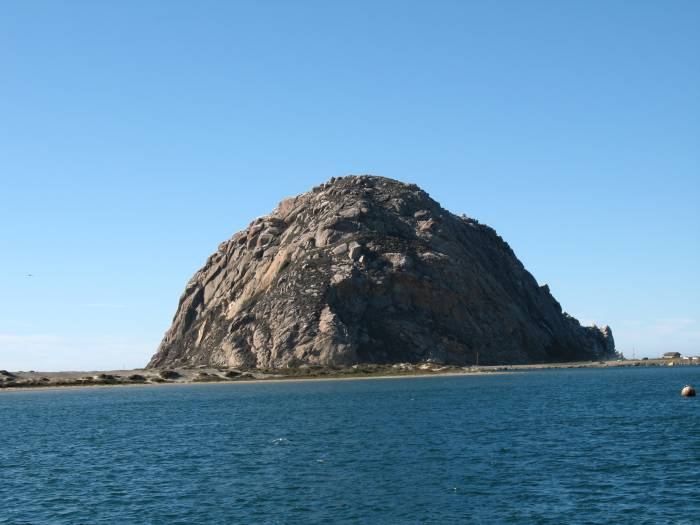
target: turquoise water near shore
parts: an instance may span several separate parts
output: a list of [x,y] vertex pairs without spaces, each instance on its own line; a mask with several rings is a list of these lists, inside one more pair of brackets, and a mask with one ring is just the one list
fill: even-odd
[[654,368],[548,370],[498,375],[369,380],[75,389],[0,392],[0,463],[2,470],[0,523],[133,523],[168,524],[183,523],[398,523],[700,523],[700,398],[682,399],[678,393],[685,382],[700,387],[700,367]]

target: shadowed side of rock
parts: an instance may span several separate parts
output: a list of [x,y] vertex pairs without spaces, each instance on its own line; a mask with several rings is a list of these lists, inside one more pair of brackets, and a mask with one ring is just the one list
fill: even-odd
[[432,362],[463,365],[544,362],[607,358],[614,354],[614,342],[610,328],[584,327],[563,311],[546,286],[540,287],[494,230],[476,221],[449,213],[417,186],[380,177],[350,176],[330,180],[307,193],[283,201],[270,215],[259,218],[221,245],[187,284],[172,324],[148,366],[206,365],[265,368],[292,367],[305,364],[331,366],[358,363]]

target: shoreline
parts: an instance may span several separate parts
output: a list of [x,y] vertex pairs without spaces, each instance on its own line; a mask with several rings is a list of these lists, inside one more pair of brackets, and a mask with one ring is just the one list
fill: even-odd
[[84,389],[132,388],[139,387],[145,388],[160,387],[171,387],[201,385],[250,385],[266,383],[296,383],[334,381],[351,381],[397,379],[416,379],[442,377],[469,376],[501,375],[508,373],[504,371],[496,372],[486,372],[482,371],[470,372],[446,372],[411,374],[379,375],[335,376],[313,376],[261,378],[235,381],[229,380],[195,381],[143,382],[131,382],[95,384],[55,384],[0,387],[0,392],[45,391]]
[[0,369],[0,391],[47,390],[84,388],[169,386],[201,384],[215,384],[283,382],[332,380],[390,379],[459,376],[478,376],[540,370],[570,368],[600,368],[666,366],[699,366],[700,362],[680,359],[641,359],[636,360],[596,361],[510,365],[468,366],[439,365],[434,363],[381,365],[366,364],[343,368],[305,367],[293,369],[261,370],[240,370],[233,368],[200,367],[194,368],[142,369],[103,371],[38,372],[10,372]]

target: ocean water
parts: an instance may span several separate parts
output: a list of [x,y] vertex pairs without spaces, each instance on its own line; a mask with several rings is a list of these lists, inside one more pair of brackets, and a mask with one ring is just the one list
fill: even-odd
[[681,399],[679,391],[686,382],[700,387],[700,367],[541,371],[472,377],[441,377],[402,379],[78,389],[0,392],[0,523],[35,524],[373,523],[381,524],[458,523],[650,523],[700,523],[700,398]]

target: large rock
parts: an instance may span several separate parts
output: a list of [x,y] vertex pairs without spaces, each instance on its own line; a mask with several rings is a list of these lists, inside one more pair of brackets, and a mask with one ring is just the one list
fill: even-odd
[[331,180],[304,194],[282,201],[270,215],[256,219],[248,227],[221,245],[187,284],[171,326],[148,366],[153,367],[196,365],[275,368],[306,364],[345,365],[361,362],[389,363],[426,361],[461,364],[490,364],[539,362],[605,358],[614,355],[614,342],[610,328],[584,327],[563,311],[546,286],[540,286],[491,227],[446,211],[417,186],[379,177],[349,176]]

